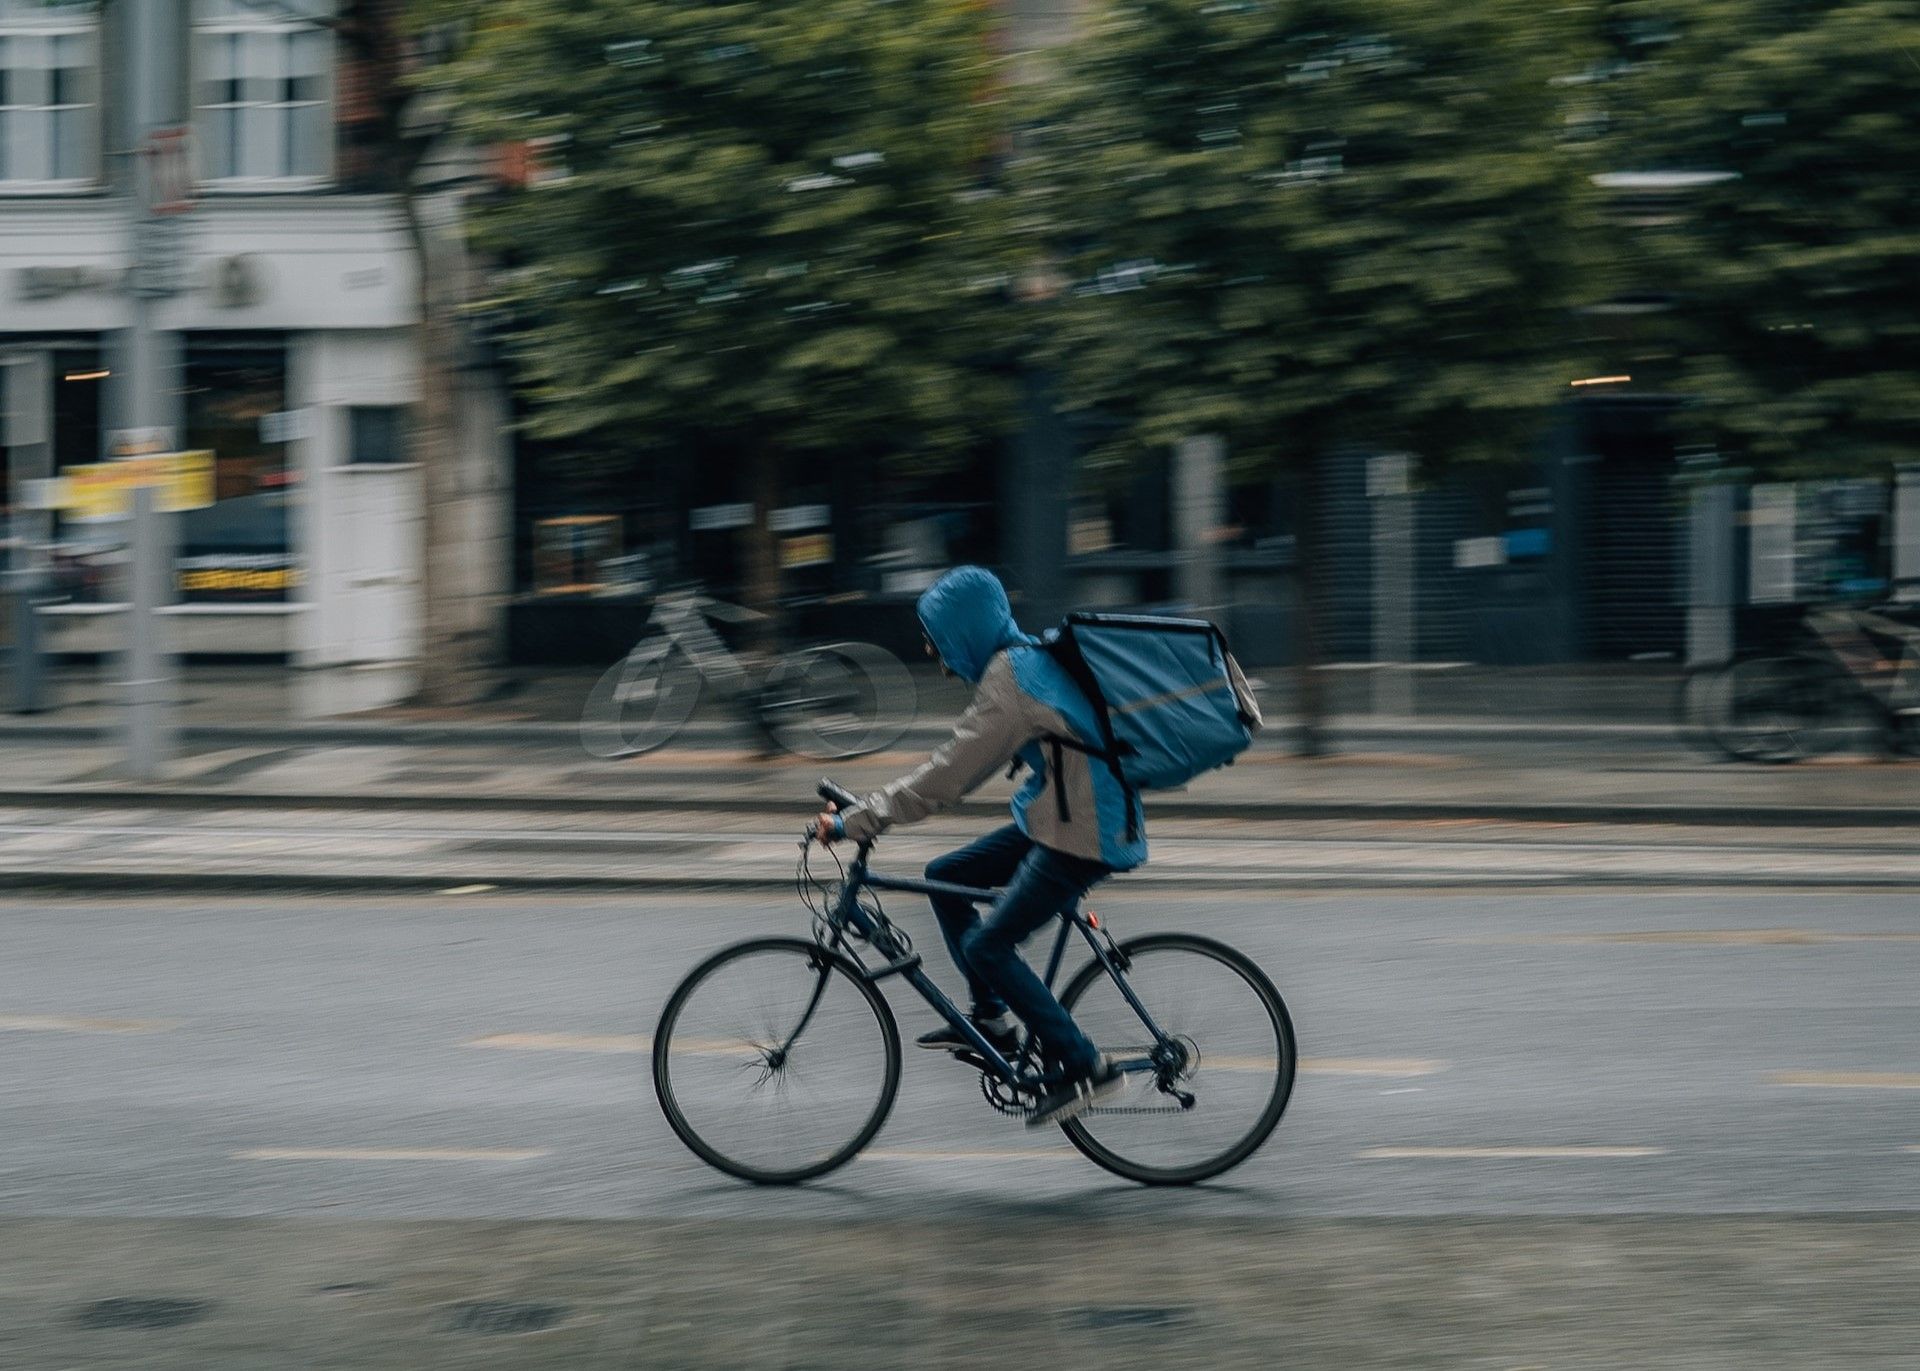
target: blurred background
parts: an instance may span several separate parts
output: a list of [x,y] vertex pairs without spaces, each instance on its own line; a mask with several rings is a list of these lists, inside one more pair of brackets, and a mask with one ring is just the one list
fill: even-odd
[[[793,1291],[759,1291],[778,1334],[749,1344],[578,1284],[688,1252],[675,1297],[727,1309],[747,1249],[823,1229],[850,1270],[895,1243],[914,1274],[859,1278],[861,1322],[965,1365],[979,1352],[936,1273],[954,1243],[975,1285],[1009,1247],[1075,1261],[1058,1225],[1095,1224],[1123,1274],[1099,1299],[1040,1282],[1008,1332],[1067,1363],[1260,1365],[1277,1316],[1311,1321],[1327,1364],[1707,1365],[1750,1326],[1772,1364],[1906,1365],[1913,1331],[1868,1281],[1798,1321],[1753,1312],[1788,1298],[1784,1243],[1838,1242],[1832,1272],[1911,1273],[1916,1022],[1908,826],[1920,817],[1920,327],[1915,324],[1920,6],[1901,0],[1477,0],[754,0],[0,0],[0,883],[10,939],[0,1024],[27,1045],[8,1090],[32,1118],[0,1185],[4,1214],[154,1220],[152,1247],[35,1230],[60,1298],[0,1271],[0,1294],[36,1329],[80,1299],[180,1299],[179,1365],[222,1365],[220,1303],[267,1328],[367,1309],[335,1364],[452,1364],[466,1333],[554,1333],[582,1366],[667,1339],[670,1364],[813,1365],[821,1330]],[[793,930],[790,844],[823,767],[854,787],[888,781],[936,745],[967,696],[922,657],[915,597],[962,561],[998,571],[1030,631],[1078,608],[1197,614],[1221,624],[1264,698],[1270,728],[1241,766],[1155,803],[1158,862],[1112,903],[1125,922],[1219,930],[1274,971],[1314,1056],[1292,1118],[1234,1189],[1165,1205],[1014,1150],[950,1088],[846,1190],[768,1201],[692,1171],[639,1091],[650,1016],[681,970],[741,927]],[[1505,1297],[1482,1309],[1464,1285],[1299,1305],[1133,1273],[1128,1223],[1207,1269],[1282,1261],[1308,1215],[1330,1263],[1284,1274],[1335,1291],[1404,1263],[1347,1221],[1474,1219],[1416,1236],[1432,1265],[1482,1272]],[[204,1220],[337,1208],[355,1222],[419,1224],[379,1277],[306,1270],[282,1228],[245,1301],[208,1293]],[[1582,1252],[1633,1269],[1662,1238],[1600,1216],[1688,1213],[1675,1283],[1580,1290]],[[999,784],[886,855],[910,870],[991,820]],[[525,1220],[526,1280],[430,1220]],[[591,1259],[538,1219],[634,1220]],[[416,1297],[482,1326],[394,1322]],[[1873,1212],[1886,1227],[1808,1228],[1829,1211]]]

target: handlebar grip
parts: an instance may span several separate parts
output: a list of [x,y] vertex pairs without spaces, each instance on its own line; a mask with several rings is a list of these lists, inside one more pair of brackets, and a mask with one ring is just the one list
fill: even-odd
[[859,798],[849,791],[828,779],[823,779],[818,783],[817,792],[821,798],[834,804],[841,810],[856,808],[859,803]]

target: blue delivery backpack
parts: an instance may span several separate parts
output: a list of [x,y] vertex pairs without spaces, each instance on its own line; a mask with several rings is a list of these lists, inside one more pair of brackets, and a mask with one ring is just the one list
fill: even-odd
[[[1105,762],[1127,796],[1127,840],[1138,838],[1140,791],[1181,787],[1204,772],[1231,764],[1264,725],[1259,706],[1220,629],[1205,620],[1082,612],[1071,614],[1042,644],[1089,699],[1101,734],[1096,744],[1076,739],[1050,739]],[[1062,786],[1056,765],[1055,785]]]

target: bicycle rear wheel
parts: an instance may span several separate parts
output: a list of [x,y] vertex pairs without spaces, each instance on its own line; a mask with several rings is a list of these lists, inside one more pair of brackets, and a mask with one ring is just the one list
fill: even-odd
[[842,956],[805,939],[768,936],[723,949],[690,972],[668,1000],[653,1040],[653,1077],[661,1108],[677,1136],[704,1161],[725,1173],[759,1184],[792,1184],[830,1172],[856,1155],[882,1127],[894,1102],[901,1070],[898,1028],[884,997]]
[[816,647],[788,656],[775,666],[758,700],[765,727],[784,748],[798,755],[824,760],[843,759],[878,751],[897,741],[913,723],[917,701],[912,677],[895,656],[872,644],[845,642]]
[[[1160,933],[1122,942],[1127,982],[1160,1027],[1180,1043],[1187,1059],[1172,1073],[1129,1072],[1122,1093],[1062,1126],[1073,1145],[1103,1168],[1146,1185],[1185,1185],[1212,1178],[1243,1162],[1271,1135],[1288,1102],[1298,1060],[1291,1018],[1279,993],[1255,962],[1222,943],[1192,935]],[[1060,998],[1100,1050],[1124,1058],[1146,1056],[1155,1045],[1140,1016],[1097,960],[1081,969]],[[1191,1094],[1194,1104],[1184,1108],[1171,1089]]]
[[1732,663],[1715,698],[1719,715],[1712,739],[1730,758],[1765,763],[1788,763],[1831,751],[1863,733],[1858,689],[1837,667],[1819,658],[1800,656],[1749,658]]

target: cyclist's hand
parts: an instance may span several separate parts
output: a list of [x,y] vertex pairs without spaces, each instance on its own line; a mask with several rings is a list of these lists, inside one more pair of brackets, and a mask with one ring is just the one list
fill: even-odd
[[836,828],[834,816],[838,811],[838,806],[830,802],[825,811],[817,816],[815,822],[815,835],[817,840],[823,844],[831,845],[836,839]]

